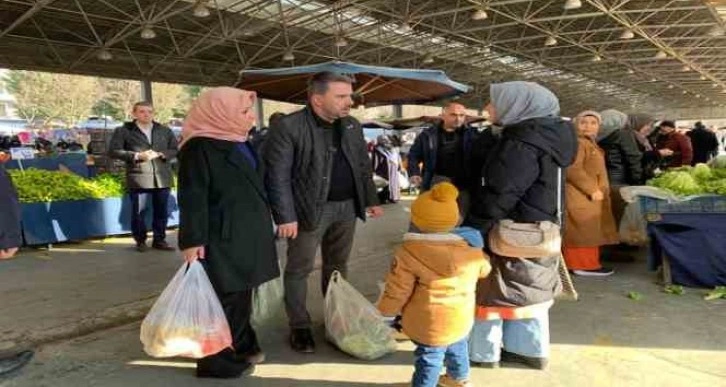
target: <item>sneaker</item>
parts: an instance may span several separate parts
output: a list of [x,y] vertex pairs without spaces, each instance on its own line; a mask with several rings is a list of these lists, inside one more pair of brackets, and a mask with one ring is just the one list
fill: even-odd
[[445,374],[440,377],[436,387],[471,387],[473,386],[468,379],[460,380],[456,380]]
[[545,370],[548,365],[548,359],[546,358],[530,357],[503,350],[501,352],[501,361],[509,363],[516,363],[521,364],[534,369],[541,370]]
[[293,350],[300,353],[315,353],[315,344],[311,330],[303,328],[304,329],[293,329],[290,335],[290,345]]
[[615,270],[608,268],[602,267],[598,269],[586,270],[573,270],[572,273],[578,276],[602,277],[604,277],[614,274]]

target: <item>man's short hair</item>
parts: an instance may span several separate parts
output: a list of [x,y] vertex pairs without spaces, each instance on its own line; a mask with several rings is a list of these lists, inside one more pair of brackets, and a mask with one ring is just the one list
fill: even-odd
[[354,79],[347,75],[339,73],[331,72],[327,71],[318,73],[312,76],[308,83],[308,95],[319,94],[325,94],[328,90],[330,83],[337,82],[352,84],[354,83]]
[[133,106],[132,111],[136,111],[138,107],[148,107],[153,109],[153,104],[147,101],[139,101],[141,102],[136,102]]
[[462,107],[466,109],[466,107],[463,103],[456,101],[450,101],[443,105],[442,111],[443,109],[444,111],[455,105],[461,106]]
[[675,130],[676,126],[675,123],[672,121],[662,121],[659,126],[661,127],[665,127],[674,128]]

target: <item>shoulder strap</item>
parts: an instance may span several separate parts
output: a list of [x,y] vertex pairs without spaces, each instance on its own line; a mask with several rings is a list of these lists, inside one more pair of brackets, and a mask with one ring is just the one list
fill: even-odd
[[557,208],[557,221],[558,225],[562,226],[563,222],[562,223],[563,218],[562,203],[562,187],[563,183],[562,178],[562,168],[557,168]]

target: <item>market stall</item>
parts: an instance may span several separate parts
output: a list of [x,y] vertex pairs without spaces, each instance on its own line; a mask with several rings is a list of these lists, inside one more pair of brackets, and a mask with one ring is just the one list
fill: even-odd
[[[130,223],[131,203],[126,195],[122,176],[117,174],[103,174],[93,178],[86,178],[67,172],[30,169],[9,171],[18,192],[21,204],[23,236],[26,245],[46,245],[60,242],[126,234],[130,233]],[[178,210],[175,192],[172,192],[168,205],[169,226],[178,226]],[[147,211],[147,223],[151,224],[151,211]]]
[[[637,240],[639,235],[646,234],[648,241],[648,263],[651,270],[660,268],[665,283],[696,287],[713,287],[726,285],[726,169],[716,164],[714,169],[704,165],[676,169],[665,173],[650,182],[648,187],[628,187],[623,189],[623,197],[631,203],[621,226],[621,237],[626,240]],[[638,215],[642,222],[642,226],[638,226]]]

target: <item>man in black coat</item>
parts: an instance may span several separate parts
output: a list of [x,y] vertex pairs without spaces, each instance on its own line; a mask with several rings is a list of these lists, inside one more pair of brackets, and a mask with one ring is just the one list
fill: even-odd
[[288,239],[288,258],[284,275],[285,301],[291,329],[290,344],[295,351],[306,353],[314,352],[314,342],[311,330],[311,320],[306,307],[308,276],[313,270],[317,249],[321,246],[323,263],[322,287],[325,294],[331,274],[335,271],[345,274],[355,232],[356,216],[365,221],[367,212],[371,217],[380,217],[384,211],[379,207],[366,145],[360,123],[349,115],[353,100],[352,79],[343,75],[327,72],[314,75],[310,82],[308,107],[283,117],[272,124],[266,141],[263,157],[267,170],[267,186],[274,219],[278,226],[278,236]]
[[694,129],[688,132],[687,135],[691,140],[693,151],[693,158],[690,165],[695,165],[699,163],[706,163],[718,154],[718,148],[719,144],[715,133],[705,127],[702,122],[698,121],[695,125]]
[[140,253],[146,251],[147,229],[145,219],[147,197],[151,197],[153,208],[153,248],[161,250],[175,250],[165,241],[168,216],[168,200],[173,182],[173,172],[170,164],[177,154],[177,140],[170,128],[153,121],[153,106],[146,102],[138,102],[133,107],[134,121],[128,122],[115,130],[109,145],[109,156],[126,162],[126,182],[132,205],[132,219],[131,226],[137,249]]

